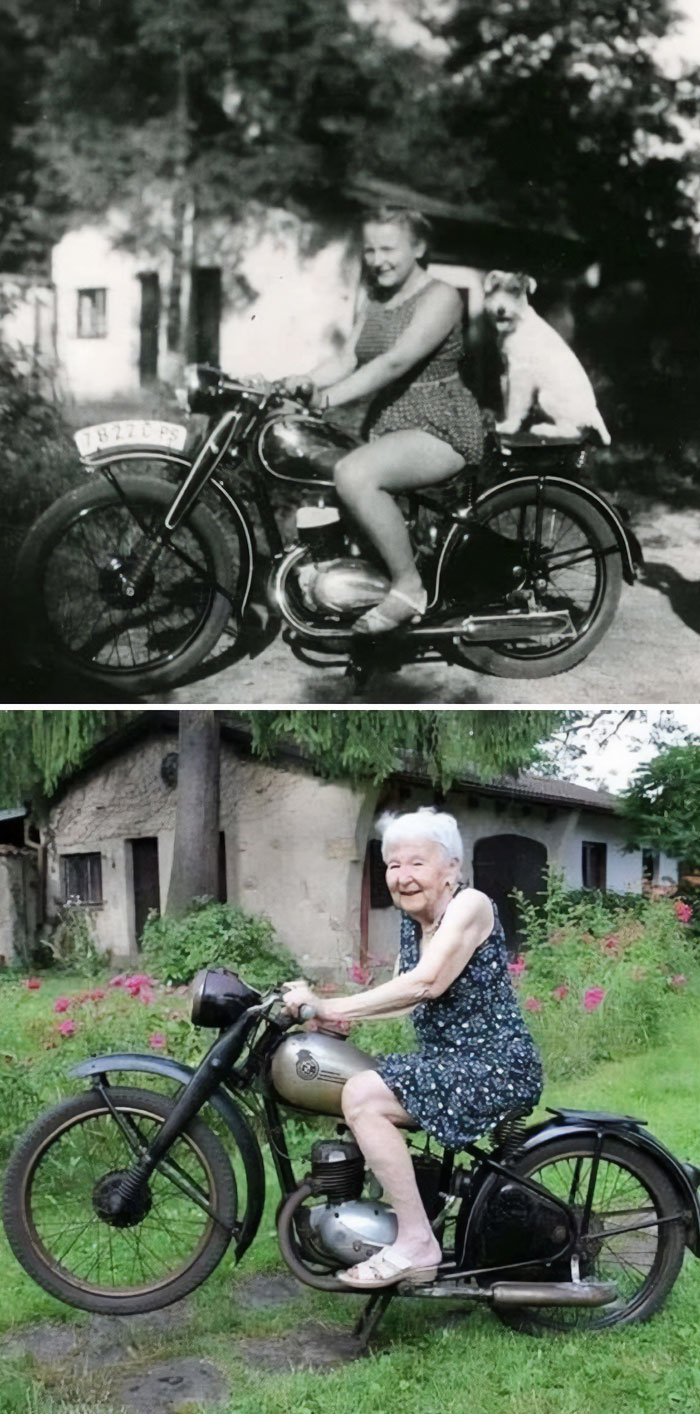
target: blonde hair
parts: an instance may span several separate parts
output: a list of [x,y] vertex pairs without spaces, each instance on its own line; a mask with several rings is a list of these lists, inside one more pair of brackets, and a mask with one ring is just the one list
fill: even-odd
[[382,856],[386,864],[391,848],[402,840],[425,839],[432,840],[441,845],[448,859],[461,865],[463,861],[463,843],[455,817],[432,807],[421,807],[415,811],[402,814],[387,811],[378,819],[377,828],[382,841]]

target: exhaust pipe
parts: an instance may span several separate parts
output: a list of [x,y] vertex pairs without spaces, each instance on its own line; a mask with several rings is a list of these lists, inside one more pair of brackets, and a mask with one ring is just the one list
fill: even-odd
[[487,1293],[495,1306],[504,1307],[533,1306],[574,1307],[594,1307],[606,1305],[616,1299],[618,1292],[616,1284],[601,1282],[503,1282],[494,1283]]
[[460,621],[432,626],[421,622],[407,626],[411,637],[438,638],[442,637],[459,638],[474,642],[488,642],[545,637],[551,634],[575,638],[576,633],[568,611],[548,611],[516,612],[468,617]]

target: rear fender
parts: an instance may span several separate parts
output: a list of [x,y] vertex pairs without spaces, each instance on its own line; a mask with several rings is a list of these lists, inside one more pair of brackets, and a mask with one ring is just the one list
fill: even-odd
[[474,513],[477,518],[480,510],[487,507],[493,497],[514,486],[527,487],[535,490],[540,483],[544,483],[545,487],[554,486],[579,496],[590,505],[595,508],[607,523],[616,540],[621,559],[623,574],[628,584],[636,581],[637,569],[642,559],[642,552],[637,539],[608,501],[599,493],[579,482],[548,473],[542,476],[532,475],[513,476],[490,487],[479,496],[474,505]]
[[695,1182],[700,1176],[691,1164],[687,1168],[654,1136],[621,1115],[618,1119],[597,1124],[593,1121],[556,1122],[546,1121],[528,1130],[525,1140],[518,1148],[518,1155],[531,1152],[551,1140],[599,1133],[619,1139],[654,1158],[676,1189],[686,1212],[686,1244],[695,1256],[700,1256],[700,1203]]
[[[235,1255],[238,1262],[255,1236],[262,1216],[265,1193],[265,1180],[264,1165],[260,1147],[251,1125],[236,1103],[220,1089],[210,1096],[208,1101],[221,1117],[233,1137],[240,1152],[246,1176],[246,1206],[240,1231],[235,1242]],[[84,1079],[106,1078],[110,1072],[124,1072],[157,1075],[186,1086],[195,1072],[192,1068],[169,1057],[134,1053],[112,1053],[107,1055],[92,1057],[70,1069],[69,1075]]]

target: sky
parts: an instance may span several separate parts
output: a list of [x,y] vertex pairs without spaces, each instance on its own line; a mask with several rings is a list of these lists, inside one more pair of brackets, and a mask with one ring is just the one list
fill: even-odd
[[587,786],[619,792],[627,786],[635,770],[656,755],[664,744],[682,745],[690,735],[700,737],[700,707],[682,706],[658,707],[631,709],[635,715],[622,722],[626,708],[601,709],[593,707],[585,710],[596,720],[590,730],[576,733],[575,741],[587,748],[578,761],[566,760],[557,773],[561,779],[568,779]]

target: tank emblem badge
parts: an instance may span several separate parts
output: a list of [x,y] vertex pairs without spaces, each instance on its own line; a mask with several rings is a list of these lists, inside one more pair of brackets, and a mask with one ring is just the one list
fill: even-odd
[[296,1073],[301,1079],[308,1080],[314,1080],[318,1075],[320,1067],[314,1056],[309,1050],[304,1049],[299,1051],[296,1062]]

